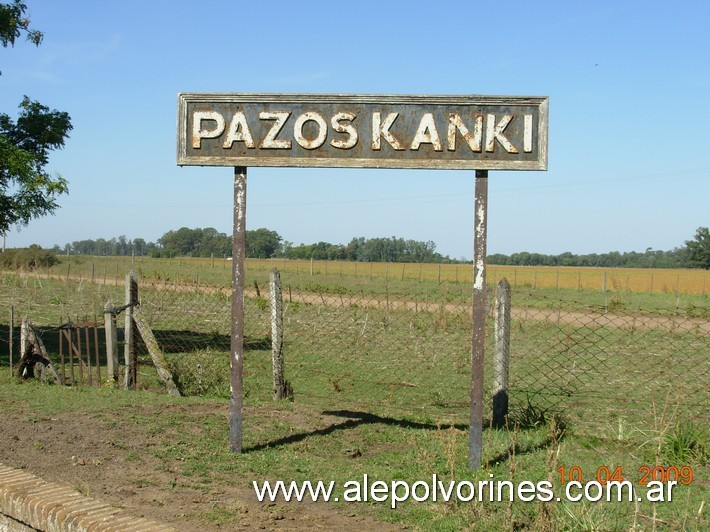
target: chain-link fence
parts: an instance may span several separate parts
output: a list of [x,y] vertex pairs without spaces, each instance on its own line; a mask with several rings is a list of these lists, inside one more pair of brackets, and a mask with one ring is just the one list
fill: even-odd
[[685,310],[629,310],[590,306],[568,301],[563,303],[536,298],[534,293],[513,295],[511,324],[510,359],[510,374],[513,403],[524,409],[531,404],[543,409],[552,409],[564,412],[575,424],[604,437],[623,437],[637,429],[648,429],[667,419],[690,420],[707,424],[710,404],[708,381],[710,365],[710,322],[705,309],[703,318],[689,316]]
[[[707,424],[709,408],[708,377],[710,354],[710,309],[630,310],[612,305],[596,306],[513,288],[509,317],[508,393],[512,418],[532,424],[555,412],[563,414],[577,430],[615,437],[654,427],[662,417]],[[323,410],[360,411],[383,416],[424,419],[437,423],[468,423],[471,378],[471,304],[466,285],[442,283],[429,293],[390,293],[388,289],[373,291],[335,285],[307,284],[282,276],[285,373],[294,390],[294,400]],[[228,397],[231,308],[231,289],[142,280],[139,289],[140,309],[163,351],[183,392]],[[3,280],[3,306],[14,305],[16,315],[28,315],[35,325],[58,326],[73,315],[100,315],[107,299],[122,303],[124,287],[15,277]],[[272,401],[271,316],[268,284],[248,284],[245,294],[245,355],[244,388],[246,401]],[[496,350],[495,297],[491,288],[489,318],[486,325],[485,415],[490,420],[494,379],[493,354]],[[3,328],[1,350],[6,350],[7,327]]]

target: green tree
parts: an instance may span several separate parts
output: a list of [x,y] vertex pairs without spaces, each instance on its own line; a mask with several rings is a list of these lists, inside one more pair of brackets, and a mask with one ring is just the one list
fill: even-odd
[[710,269],[710,229],[707,227],[699,227],[696,231],[694,239],[685,242],[685,251],[689,265],[695,268]]
[[43,38],[43,32],[29,28],[30,20],[25,15],[27,8],[25,4],[19,0],[15,0],[12,4],[0,4],[0,42],[4,48],[9,45],[14,46],[15,40],[25,33],[27,40],[38,46],[41,42]]
[[162,248],[162,252],[168,256],[180,256],[207,257],[214,255],[219,257],[231,254],[231,237],[219,232],[213,228],[199,228],[191,229],[186,227],[182,227],[176,231],[169,231],[159,238],[158,243]]
[[29,248],[8,250],[0,255],[0,266],[10,269],[18,269],[33,270],[39,267],[51,267],[59,262],[54,252],[45,250],[38,246],[33,244]]
[[148,245],[144,239],[140,238],[135,238],[131,243],[131,248],[133,253],[138,256],[142,256],[146,254],[147,248]]
[[[53,177],[45,171],[50,151],[62,148],[72,126],[69,114],[49,108],[25,96],[19,106],[20,112],[16,121],[6,114],[0,112],[0,232],[6,232],[13,224],[27,225],[30,220],[53,212],[58,208],[57,197],[68,192],[67,181],[60,176]],[[29,28],[30,22],[25,16],[27,6],[18,0],[10,4],[0,4],[0,43],[3,47],[14,46],[16,40],[24,33],[31,43],[39,45],[44,37],[41,32]]]
[[255,230],[247,230],[245,235],[246,243],[246,256],[252,258],[269,258],[277,255],[281,249],[282,237],[276,231],[272,231],[265,228],[260,228]]
[[182,227],[176,231],[171,230],[164,234],[158,241],[164,251],[177,256],[189,256],[199,249],[199,243],[202,236],[202,228],[191,229],[186,227]]
[[202,236],[199,245],[200,256],[205,257],[213,256],[222,257],[231,255],[232,247],[232,239],[224,233],[219,232],[213,228],[205,228],[202,233]]

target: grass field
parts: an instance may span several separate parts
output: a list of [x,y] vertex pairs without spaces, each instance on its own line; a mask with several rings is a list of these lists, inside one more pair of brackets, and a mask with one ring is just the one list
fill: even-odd
[[[435,473],[445,480],[552,480],[556,493],[561,492],[560,468],[580,467],[585,479],[595,478],[598,470],[620,468],[637,486],[644,467],[689,467],[694,471],[694,482],[679,487],[673,503],[524,503],[402,503],[395,511],[382,503],[333,504],[338,512],[362,514],[420,529],[452,530],[465,529],[607,530],[706,529],[705,505],[708,493],[708,336],[696,331],[557,322],[517,314],[511,325],[511,422],[509,428],[484,430],[484,469],[474,474],[467,469],[470,320],[465,311],[417,311],[408,306],[372,307],[349,303],[347,295],[425,297],[442,302],[466,300],[470,279],[438,279],[438,266],[427,267],[432,278],[424,278],[402,276],[390,278],[394,265],[372,265],[372,275],[360,265],[328,263],[328,272],[310,271],[310,262],[248,261],[249,288],[255,279],[265,292],[266,272],[277,265],[286,283],[293,282],[295,296],[285,311],[287,374],[295,389],[295,402],[272,402],[269,310],[265,300],[250,293],[246,299],[245,409],[245,455],[236,457],[227,450],[229,303],[225,294],[176,288],[182,282],[229,286],[229,264],[196,259],[93,261],[94,279],[108,282],[89,283],[91,260],[70,260],[54,269],[58,279],[4,274],[0,286],[0,304],[12,302],[36,323],[51,326],[68,317],[97,314],[107,299],[122,302],[124,288],[109,283],[114,266],[119,280],[130,265],[157,284],[141,287],[142,305],[185,392],[201,397],[167,398],[146,355],[141,356],[140,391],[131,393],[81,386],[75,393],[63,387],[21,383],[7,375],[7,355],[0,341],[0,407],[18,413],[13,422],[26,429],[24,437],[50,457],[57,441],[36,436],[38,420],[78,418],[84,425],[113,432],[117,449],[130,448],[142,474],[125,480],[140,494],[148,485],[165,506],[178,491],[204,493],[207,504],[193,503],[193,518],[206,527],[236,527],[249,521],[241,506],[221,495],[235,481],[246,490],[252,480],[335,480],[340,484],[365,475],[388,482],[425,480]],[[614,287],[607,274],[608,289],[541,286],[558,278],[533,275],[533,286],[518,286],[513,305],[540,308],[568,295],[567,312],[592,313],[586,305],[605,301],[619,312],[644,304],[668,309],[707,308],[706,294],[641,293]],[[515,269],[518,283],[526,284],[528,270]],[[488,323],[487,352],[491,353],[494,336]],[[325,293],[346,304],[326,304]],[[552,397],[557,401],[555,410],[540,400]],[[171,487],[161,487],[167,471]],[[490,391],[486,390],[486,408],[490,409]]]
[[[494,285],[505,276],[513,287],[540,289],[564,289],[582,291],[620,291],[637,293],[687,295],[707,295],[710,291],[710,271],[697,269],[660,269],[614,268],[506,266],[488,265],[488,285]],[[247,270],[252,273],[267,272],[274,267],[285,273],[322,278],[358,279],[360,285],[364,281],[398,281],[472,283],[472,266],[463,264],[373,263],[276,259],[247,259]],[[121,277],[125,271],[132,268],[149,278],[195,282],[199,280],[208,284],[227,285],[231,282],[231,260],[206,258],[186,258],[158,259],[147,257],[93,257],[76,256],[62,257],[62,263],[51,269],[55,273],[80,275],[84,277],[109,278]]]
[[[514,289],[536,294],[534,301],[543,305],[553,301],[608,308],[613,307],[629,310],[644,309],[654,311],[660,309],[687,311],[690,316],[698,309],[707,308],[710,294],[710,271],[699,270],[566,268],[489,266],[487,270],[487,285],[492,288],[505,276]],[[384,297],[390,296],[420,300],[445,298],[450,301],[471,302],[471,265],[371,263],[247,259],[247,288],[256,284],[263,288],[267,287],[269,270],[276,267],[280,270],[287,284],[315,293],[348,294],[363,294]],[[145,280],[181,284],[197,284],[222,287],[231,286],[231,261],[221,259],[195,258],[156,259],[148,257],[101,257],[71,256],[62,258],[62,263],[47,271],[37,273],[109,283],[122,283],[126,272],[132,268]]]
[[[83,492],[98,493],[98,473],[71,469],[67,454],[79,452],[88,459],[99,456],[106,464],[119,458],[133,465],[133,475],[126,478],[112,469],[112,481],[135,495],[123,503],[129,508],[136,504],[153,505],[152,516],[184,525],[186,519],[203,529],[232,528],[270,522],[257,520],[259,507],[253,508],[242,499],[224,498],[225,489],[235,484],[245,489],[255,480],[336,480],[336,495],[343,497],[343,483],[352,479],[404,480],[408,482],[427,481],[435,472],[442,481],[551,481],[556,494],[562,494],[561,469],[580,468],[584,480],[594,479],[602,468],[619,469],[641,494],[645,490],[639,485],[645,466],[665,465],[692,468],[693,483],[677,487],[674,502],[655,503],[613,502],[454,502],[400,503],[394,511],[387,503],[333,504],[333,510],[346,515],[372,515],[382,520],[425,530],[483,530],[524,529],[547,530],[703,530],[708,525],[703,508],[708,492],[707,461],[674,452],[673,418],[659,418],[657,425],[646,428],[641,445],[632,437],[607,438],[577,435],[573,426],[564,427],[555,420],[508,430],[486,430],[484,434],[484,468],[473,474],[467,468],[467,429],[463,424],[434,424],[414,418],[390,417],[355,411],[324,410],[295,403],[275,403],[248,398],[245,413],[245,454],[236,456],[227,449],[226,401],[206,398],[173,398],[146,392],[132,393],[86,388],[75,394],[57,387],[8,382],[7,377],[0,377],[0,404],[4,411],[12,412],[13,428],[3,426],[3,433],[15,435],[54,464],[36,461],[40,474],[61,475],[61,481],[72,483]],[[87,449],[81,432],[46,437],[44,428],[49,420],[55,425],[91,427],[91,433],[112,435],[109,448],[103,440]],[[187,514],[175,514],[171,505],[190,496]],[[282,502],[269,509],[287,516],[295,509]],[[0,451],[4,463],[14,458]],[[358,449],[358,458],[348,458],[353,449]],[[24,462],[25,453],[10,463]]]

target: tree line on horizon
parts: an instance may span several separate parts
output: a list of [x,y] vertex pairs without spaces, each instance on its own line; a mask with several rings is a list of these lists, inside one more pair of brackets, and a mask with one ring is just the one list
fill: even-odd
[[[430,262],[439,263],[460,262],[436,252],[434,242],[409,240],[395,237],[373,238],[355,237],[347,245],[322,242],[296,245],[283,239],[277,232],[264,228],[246,231],[246,251],[249,258],[273,258],[383,262]],[[213,228],[184,228],[168,231],[155,242],[148,242],[141,238],[131,240],[122,235],[117,238],[74,241],[63,246],[55,245],[53,249],[56,253],[87,255],[128,255],[160,257],[232,257],[232,237]]]
[[[13,226],[23,227],[34,219],[54,212],[58,207],[58,197],[68,192],[68,181],[62,177],[50,175],[46,170],[50,153],[63,147],[73,127],[68,113],[52,109],[24,95],[16,118],[0,111],[0,231],[3,235]],[[247,232],[247,256],[257,258],[281,257],[295,259],[339,260],[373,262],[409,262],[458,263],[470,261],[452,259],[437,252],[433,241],[424,242],[394,237],[376,238],[355,237],[346,245],[323,242],[295,245],[282,239],[277,232],[262,228]],[[658,268],[689,267],[710,269],[710,228],[699,227],[693,240],[686,241],[684,246],[668,251],[647,249],[644,253],[634,252],[575,255],[569,252],[556,255],[523,252],[510,255],[492,254],[488,256],[488,264],[523,266],[577,266]],[[123,235],[117,238],[75,241],[62,247],[55,245],[52,251],[59,253],[90,255],[130,255],[164,257],[186,256],[201,257],[227,257],[231,255],[232,237],[211,228],[183,228],[165,233],[156,243],[139,238],[130,240]],[[43,42],[44,34],[30,25],[30,19],[26,15],[27,7],[23,1],[15,0],[10,3],[0,3],[0,48],[12,47],[21,36],[37,47]],[[21,251],[28,263],[51,261],[38,246],[34,245],[25,250],[9,250],[0,254],[0,264],[14,262]]]
[[[452,259],[437,252],[435,243],[431,241],[417,241],[394,237],[373,238],[355,237],[346,245],[323,242],[296,245],[284,239],[275,231],[264,228],[246,231],[246,254],[248,258],[280,258],[310,260],[335,260],[365,262],[454,263],[470,263],[470,261]],[[710,229],[702,227],[696,231],[694,240],[685,241],[685,246],[666,251],[647,249],[643,252],[617,252],[584,254],[562,253],[558,255],[523,252],[510,254],[488,254],[487,264],[515,266],[667,268],[688,267],[710,269]],[[141,238],[130,240],[123,235],[116,238],[75,241],[62,247],[55,245],[53,249],[56,253],[107,256],[124,256],[128,255],[160,257],[230,257],[232,253],[232,237],[213,228],[184,228],[168,231],[155,242],[149,242]]]
[[618,267],[633,268],[679,268],[687,266],[683,249],[678,248],[670,251],[653,250],[649,248],[644,252],[621,252],[615,251],[599,254],[595,253],[578,255],[570,252],[566,252],[556,255],[552,255],[524,252],[514,253],[510,255],[498,254],[487,255],[487,263],[497,265],[526,266],[577,267],[609,267],[614,268]]

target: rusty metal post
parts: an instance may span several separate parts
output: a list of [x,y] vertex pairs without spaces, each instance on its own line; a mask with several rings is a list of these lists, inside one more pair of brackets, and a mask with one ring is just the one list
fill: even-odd
[[485,263],[486,259],[488,175],[488,170],[477,170],[475,182],[474,218],[473,290],[473,317],[472,340],[471,377],[470,420],[469,435],[469,467],[473,470],[479,469],[481,465],[482,449],[484,362],[484,350],[486,307]]
[[242,453],[242,421],[243,387],[244,325],[244,299],[246,243],[245,239],[246,223],[246,197],[247,167],[234,167],[234,197],[232,269],[232,314],[230,372],[230,451],[236,453]]

